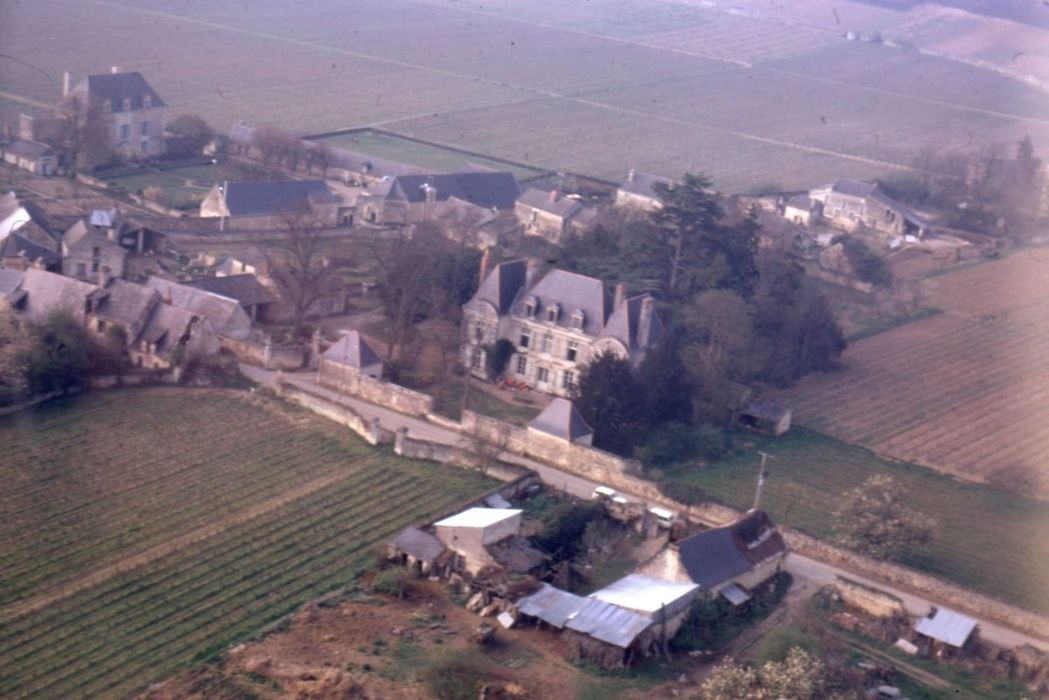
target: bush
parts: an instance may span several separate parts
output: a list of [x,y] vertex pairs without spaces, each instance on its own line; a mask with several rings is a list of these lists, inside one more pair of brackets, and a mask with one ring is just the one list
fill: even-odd
[[698,455],[707,461],[716,461],[730,452],[732,445],[731,439],[727,431],[712,424],[705,423],[694,428],[681,423],[673,422],[662,425],[654,431],[644,445],[636,450],[636,456],[648,467],[663,467],[673,464],[684,462]]
[[425,682],[430,691],[440,700],[476,700],[480,690],[486,679],[492,675],[491,665],[487,660],[474,654],[462,654],[453,656],[432,667],[425,675]]
[[81,384],[90,369],[89,346],[86,332],[74,318],[66,313],[57,312],[51,314],[43,325],[34,329],[32,346],[22,354],[21,363],[25,368],[26,389],[31,394],[66,391]]
[[685,505],[699,505],[711,500],[709,496],[702,487],[692,482],[672,480],[659,482],[658,486],[661,492],[669,498]]
[[372,582],[371,591],[384,594],[391,596],[395,596],[399,599],[403,599],[410,587],[410,578],[408,573],[404,569],[398,568],[394,568],[378,573]]
[[543,519],[543,530],[533,539],[545,552],[558,555],[559,560],[575,557],[581,549],[582,539],[588,524],[593,520],[601,516],[602,507],[598,504],[586,504],[562,503],[549,511]]
[[883,259],[872,251],[865,243],[848,235],[835,236],[832,243],[841,243],[851,266],[859,278],[877,286],[890,286],[893,280],[891,272]]
[[493,380],[500,376],[504,373],[515,350],[514,344],[510,341],[501,337],[494,345],[486,346],[486,371],[489,379]]

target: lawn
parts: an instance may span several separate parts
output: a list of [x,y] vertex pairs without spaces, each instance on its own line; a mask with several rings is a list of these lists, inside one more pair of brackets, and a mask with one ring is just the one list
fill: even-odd
[[823,538],[832,535],[830,514],[844,493],[875,473],[888,473],[912,486],[910,504],[938,520],[938,538],[931,550],[904,563],[1043,614],[1049,612],[1049,541],[1035,534],[1049,531],[1049,504],[941,475],[919,466],[882,459],[869,451],[805,429],[797,428],[779,439],[753,438],[753,447],[740,451],[736,456],[706,468],[684,467],[668,472],[667,479],[698,483],[712,498],[743,509],[752,504],[758,461],[757,449],[773,454],[764,500],[766,509],[778,521]]
[[0,525],[4,533],[0,564],[0,697],[22,698],[126,695],[179,667],[211,657],[313,597],[346,583],[372,564],[375,549],[405,524],[425,522],[494,485],[478,475],[434,464],[404,460],[364,445],[349,433],[310,414],[247,394],[229,391],[168,389],[105,392],[56,402],[0,420],[0,446],[8,457],[0,469],[6,488],[0,499]]

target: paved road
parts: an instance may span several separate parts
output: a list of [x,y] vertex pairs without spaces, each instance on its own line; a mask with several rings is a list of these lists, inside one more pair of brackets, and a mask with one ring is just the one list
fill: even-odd
[[[284,374],[284,379],[291,384],[349,406],[366,418],[378,417],[382,428],[393,431],[406,426],[410,436],[444,444],[457,444],[462,438],[453,431],[421,419],[405,415],[320,386],[314,372],[290,372]],[[874,579],[793,552],[788,556],[786,568],[795,578],[795,585],[814,592],[821,587],[832,582],[840,575],[890,593],[900,598],[910,613],[917,616],[924,616],[936,602]],[[549,465],[505,452],[501,457],[505,461],[523,466],[536,472],[544,483],[550,487],[580,498],[589,498],[598,483],[567,473]],[[1049,642],[1016,631],[992,622],[979,620],[981,637],[994,644],[1005,647],[1014,647],[1026,643],[1049,652]],[[275,388],[275,373],[242,364],[241,371],[254,382],[271,388]]]

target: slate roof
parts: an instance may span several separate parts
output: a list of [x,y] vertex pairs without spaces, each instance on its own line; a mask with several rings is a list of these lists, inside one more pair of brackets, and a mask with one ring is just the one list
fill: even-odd
[[91,226],[102,227],[113,227],[118,222],[118,213],[116,209],[93,209],[89,217],[89,222]]
[[572,442],[593,435],[593,431],[571,401],[558,397],[552,400],[543,410],[540,414],[529,423],[528,427]]
[[527,277],[527,262],[523,259],[500,263],[494,267],[480,286],[474,298],[478,300],[486,301],[494,306],[499,316],[508,313],[514,300],[525,284]]
[[650,618],[622,607],[593,598],[588,598],[580,610],[565,624],[565,628],[582,633],[625,650],[654,623]]
[[139,72],[127,72],[123,73],[109,73],[89,76],[77,86],[77,91],[85,85],[90,99],[109,100],[110,104],[110,111],[114,113],[124,112],[124,98],[130,98],[131,111],[143,109],[144,98],[149,95],[153,108],[166,106],[159,96]]
[[[41,208],[30,202],[21,200],[14,191],[10,191],[0,198],[0,222],[22,211],[22,216],[9,224],[11,230],[19,230],[24,227],[34,224],[51,239],[59,240],[48,218]],[[0,231],[1,235],[7,231]]]
[[579,202],[561,195],[552,201],[549,192],[530,187],[518,198],[517,202],[532,208],[552,214],[561,218],[570,218],[584,208]]
[[24,280],[24,273],[20,270],[9,268],[0,267],[0,297],[11,300],[19,290]]
[[669,185],[674,183],[673,179],[632,170],[628,178],[620,184],[619,190],[633,194],[657,199],[658,197],[652,186],[658,183]]
[[322,355],[325,359],[338,364],[342,364],[359,369],[383,363],[379,357],[356,330],[351,330],[343,334],[341,338],[329,347]]
[[451,196],[485,208],[512,209],[516,201],[521,194],[520,188],[513,174],[508,172],[461,172],[452,174],[400,175],[395,178],[386,199],[414,203],[422,203],[426,200],[425,186],[430,186],[436,188],[436,201],[444,201]]
[[[643,348],[639,338],[641,309],[645,300],[651,297],[647,293],[627,299],[619,307],[614,309],[607,323],[601,333],[601,337],[612,337],[621,341],[630,353]],[[652,345],[661,336],[663,328],[661,320],[653,308],[651,317],[647,343],[645,347]]]
[[6,258],[21,257],[30,261],[43,260],[44,264],[48,266],[59,264],[63,257],[57,252],[36,243],[24,237],[18,232],[12,232],[0,242],[0,258]]
[[434,536],[412,527],[407,527],[396,536],[392,543],[394,547],[420,561],[432,563],[447,549],[444,544]]
[[526,298],[535,297],[538,302],[535,318],[546,321],[546,311],[552,304],[558,304],[562,310],[555,325],[568,328],[572,327],[572,315],[577,310],[582,310],[585,315],[582,331],[587,335],[596,336],[602,331],[612,309],[613,298],[600,280],[573,272],[555,269],[547,273],[530,289],[519,295],[511,310],[512,315],[526,316]]
[[285,180],[287,181],[226,182],[225,203],[230,217],[249,216],[261,216],[308,211],[310,203],[316,201],[330,201],[335,197],[324,180]]
[[82,218],[63,234],[62,240],[64,245],[70,250],[74,250],[86,247],[108,247],[122,249],[118,243],[109,239],[106,232],[88,225]]
[[749,572],[758,564],[772,556],[786,551],[786,544],[770,519],[763,510],[750,511],[742,518],[732,525],[703,532],[681,540],[677,544],[681,562],[692,580],[699,585],[701,590],[708,591],[725,582]]
[[945,608],[939,608],[932,615],[919,619],[915,625],[915,629],[918,633],[957,648],[961,648],[971,636],[977,625],[976,621],[961,614]]
[[155,354],[164,357],[170,357],[171,352],[178,344],[179,340],[191,330],[195,323],[209,325],[205,319],[201,319],[188,310],[164,304],[158,304],[140,334],[138,339],[157,344]]
[[41,157],[54,154],[51,145],[33,140],[22,139],[18,139],[4,146],[3,150],[22,158],[37,159]]
[[839,178],[829,185],[814,191],[827,190],[833,193],[873,200],[885,207],[896,211],[904,218],[921,227],[926,227],[930,225],[927,219],[916,212],[903,203],[896,200],[881,190],[876,183],[871,183],[842,178]]
[[[131,328],[140,324],[144,327],[148,315],[155,305],[159,304],[160,298],[156,290],[115,278],[105,288],[107,295],[98,308],[96,312],[100,318]],[[127,340],[130,344],[136,339],[130,336]]]
[[21,287],[26,293],[26,302],[23,311],[32,322],[43,322],[52,311],[66,311],[78,320],[83,321],[87,297],[100,290],[99,286],[58,274],[36,269],[28,269],[23,272],[24,277]]
[[276,303],[279,299],[252,274],[235,274],[222,276],[199,278],[185,283],[185,285],[237,300],[242,306]]
[[172,282],[156,277],[150,276],[144,285],[158,291],[163,301],[174,306],[186,309],[203,318],[207,319],[216,332],[235,337],[243,337],[250,334],[251,323],[250,319],[236,300],[192,287]]

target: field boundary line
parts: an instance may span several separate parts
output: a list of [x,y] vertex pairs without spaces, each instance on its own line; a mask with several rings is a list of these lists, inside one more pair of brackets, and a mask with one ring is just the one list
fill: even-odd
[[0,610],[0,621],[7,621],[38,610],[79,592],[98,585],[113,577],[143,566],[223,533],[227,530],[264,515],[347,479],[354,475],[354,471],[342,471],[314,479],[275,497],[239,511],[219,520],[158,544],[142,552],[110,563],[88,574],[70,579],[28,599],[13,603]]

